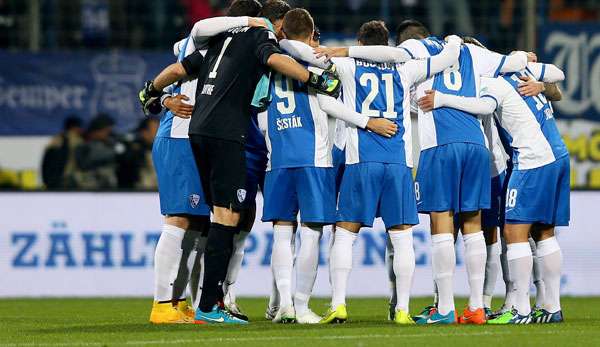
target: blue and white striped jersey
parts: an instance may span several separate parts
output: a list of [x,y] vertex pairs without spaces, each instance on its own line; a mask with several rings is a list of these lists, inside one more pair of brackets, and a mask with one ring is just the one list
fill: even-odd
[[[506,56],[469,44],[462,44],[458,64],[449,68],[430,79],[420,84],[417,88],[416,95],[417,99],[423,96],[425,91],[432,89],[448,94],[469,97],[474,97],[478,96],[479,85],[481,76],[495,77],[499,74],[504,63]],[[425,113],[420,109],[418,119],[420,146],[422,150],[446,144],[460,142],[487,145],[482,128],[481,121],[470,113],[450,108],[444,107]],[[407,40],[399,46],[409,51],[411,55],[417,58],[424,58],[439,54],[446,43],[436,38],[432,37],[421,40]]]
[[501,132],[508,141],[512,149],[512,162],[515,170],[522,170],[540,167],[548,164],[568,155],[567,148],[562,140],[555,121],[551,104],[547,101],[543,94],[531,97],[523,97],[518,93],[519,77],[526,75],[534,78],[538,77],[529,70],[525,70],[520,72],[503,75],[497,78],[482,78],[481,93],[481,98],[492,98],[498,108],[497,117]]
[[[267,110],[259,115],[259,120],[262,129],[266,129],[266,141],[269,152],[267,170],[284,168],[307,167],[332,167],[332,160],[331,153],[333,142],[330,133],[334,127],[334,120],[329,118],[325,112],[320,109],[316,91],[302,83],[280,74],[273,72],[271,90],[272,100]],[[313,67],[307,68],[314,72],[319,73],[323,70]]]
[[[174,116],[172,112],[168,111],[161,116],[159,128],[155,137],[184,138],[188,138],[188,134],[190,119],[186,119]],[[195,103],[196,90],[197,84],[197,79],[187,79],[179,83],[169,87],[173,89],[167,92],[174,95],[182,94],[190,98],[186,102],[192,105]],[[174,44],[174,53],[177,57],[177,61],[181,61],[187,56],[195,52],[196,48],[193,40],[189,37]]]

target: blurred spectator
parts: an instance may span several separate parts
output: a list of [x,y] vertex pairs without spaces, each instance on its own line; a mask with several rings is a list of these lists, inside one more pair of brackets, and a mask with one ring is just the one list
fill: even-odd
[[123,144],[116,142],[112,136],[112,132],[114,124],[114,120],[106,114],[100,114],[90,121],[86,134],[86,142],[77,147],[75,153],[77,168],[74,176],[75,188],[96,190],[97,189],[113,189],[117,188],[117,179],[116,175],[117,161],[117,155],[124,152],[124,148]]
[[41,170],[43,182],[47,189],[63,189],[73,184],[67,181],[72,178],[76,168],[75,157],[75,150],[82,142],[82,121],[79,117],[73,116],[69,116],[64,120],[63,127],[63,132],[53,137],[51,141],[44,151]]
[[119,189],[127,189],[155,190],[158,188],[152,160],[152,147],[159,123],[158,119],[149,117],[143,119],[139,124],[131,141],[125,142],[125,152],[119,156],[117,173]]

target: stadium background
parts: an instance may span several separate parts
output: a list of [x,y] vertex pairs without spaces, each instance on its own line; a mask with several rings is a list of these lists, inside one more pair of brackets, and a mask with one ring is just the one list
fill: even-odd
[[[98,187],[92,193],[76,186],[47,188],[42,179],[41,162],[48,145],[61,132],[64,118],[72,114],[80,117],[86,126],[98,113],[105,113],[116,121],[112,143],[121,156],[141,135],[136,129],[143,116],[137,104],[136,93],[145,81],[174,60],[171,50],[173,42],[185,36],[196,20],[222,13],[225,0],[0,0],[0,188],[0,297],[31,296],[150,296],[152,289],[152,256],[161,223],[152,177],[138,177],[141,182]],[[572,157],[572,226],[559,231],[565,262],[563,292],[570,295],[600,295],[598,213],[600,203],[600,11],[600,2],[592,0],[463,1],[373,0],[289,1],[310,10],[322,32],[324,45],[350,44],[359,25],[365,20],[384,18],[391,32],[403,18],[415,18],[429,25],[434,34],[459,33],[476,36],[492,49],[505,53],[515,49],[535,50],[542,61],[554,63],[565,71],[567,78],[561,85],[563,100],[554,104],[556,118]],[[349,295],[357,296],[387,296],[387,279],[383,265],[384,233],[379,223],[372,233],[362,232],[357,248]],[[247,245],[247,255],[237,288],[240,295],[265,296],[270,289],[269,261],[272,233],[269,225],[257,222]],[[413,295],[429,295],[431,291],[429,240],[426,218],[415,231],[417,266]],[[459,253],[456,286],[458,294],[467,294],[464,266]],[[322,266],[316,286],[318,295],[329,296],[326,272]],[[110,168],[120,168],[124,160],[114,160]],[[136,165],[147,168],[148,162],[142,159]],[[504,289],[498,280],[498,294]]]

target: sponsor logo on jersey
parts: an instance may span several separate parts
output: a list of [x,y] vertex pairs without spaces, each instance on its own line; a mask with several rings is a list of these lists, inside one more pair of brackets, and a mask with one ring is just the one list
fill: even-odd
[[202,93],[200,94],[211,96],[213,92],[215,86],[211,84],[206,84],[203,86]]

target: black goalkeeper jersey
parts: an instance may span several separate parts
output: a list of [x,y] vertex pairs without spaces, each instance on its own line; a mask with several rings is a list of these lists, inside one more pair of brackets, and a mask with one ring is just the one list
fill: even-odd
[[269,72],[269,68],[265,65],[271,55],[280,52],[276,37],[271,31],[261,28],[242,27],[231,30],[213,37],[209,43],[209,48],[203,60],[200,56],[200,52],[196,52],[184,59],[182,63],[188,75],[198,75],[195,105],[189,128],[189,135],[200,135],[245,143],[252,110],[251,102],[257,85],[262,75]]

